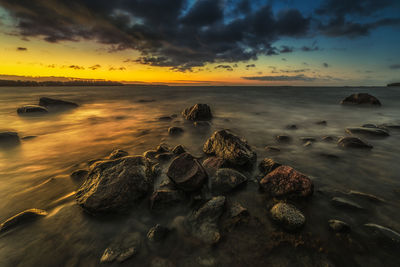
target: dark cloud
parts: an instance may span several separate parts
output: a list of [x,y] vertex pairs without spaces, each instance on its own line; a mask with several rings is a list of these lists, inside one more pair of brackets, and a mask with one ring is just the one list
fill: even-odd
[[247,66],[246,64],[246,69],[254,68],[257,66],[254,64],[248,64]]
[[300,75],[290,76],[283,75],[277,76],[255,76],[243,77],[241,78],[247,80],[262,81],[313,81],[317,79],[315,78],[306,76],[303,74],[298,74]]
[[228,71],[233,71],[233,68],[229,65],[218,65],[217,67],[216,65],[214,69],[224,69]]
[[28,49],[24,47],[17,47],[17,51],[27,51]]
[[311,46],[305,46],[301,47],[301,50],[305,52],[319,51],[320,49],[318,45],[317,47],[317,41],[316,43],[315,40]]
[[279,52],[282,53],[290,53],[294,51],[294,48],[293,47],[289,47],[289,46],[284,45],[282,46],[281,47]]
[[400,69],[400,64],[393,64],[389,66],[390,69],[395,70]]
[[325,62],[321,65],[323,65],[323,67],[328,68],[329,66],[329,64]]
[[102,65],[97,64],[95,65],[94,65],[88,68],[92,70],[96,70],[102,67],[100,66]]
[[[308,36],[311,18],[305,16],[296,9],[286,9],[274,12],[269,4],[261,1],[227,0],[198,0],[190,7],[190,0],[118,0],[114,1],[98,0],[62,0],[30,1],[0,0],[0,5],[4,7],[16,21],[19,34],[23,37],[39,37],[49,42],[55,43],[63,41],[95,40],[100,43],[109,45],[111,51],[129,49],[138,50],[141,54],[135,61],[147,65],[167,67],[180,71],[190,70],[194,67],[201,67],[208,63],[232,63],[257,59],[261,55],[274,55],[279,54],[279,50],[273,47],[274,42],[285,36],[292,37]],[[256,2],[257,8],[252,7]]]
[[281,73],[299,73],[308,71],[311,69],[296,69],[292,70],[280,70]]
[[123,71],[127,69],[124,67],[111,67],[110,66],[109,71]]
[[67,67],[75,70],[84,70],[85,68],[81,66],[75,65],[71,65]]

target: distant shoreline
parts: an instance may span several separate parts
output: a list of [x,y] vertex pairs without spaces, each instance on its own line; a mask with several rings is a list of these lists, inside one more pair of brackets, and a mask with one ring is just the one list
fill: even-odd
[[0,87],[33,87],[54,86],[124,86],[125,84],[117,82],[109,81],[81,81],[83,80],[75,81],[64,81],[66,82],[58,81],[45,81],[41,82],[33,81],[9,80],[0,80]]

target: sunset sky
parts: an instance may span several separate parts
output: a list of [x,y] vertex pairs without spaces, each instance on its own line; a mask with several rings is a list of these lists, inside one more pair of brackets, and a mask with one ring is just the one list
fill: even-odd
[[357,85],[383,85],[400,80],[400,0],[394,0],[289,0],[273,1],[253,0],[114,0],[0,0],[0,79],[23,79],[19,76],[48,77],[52,76],[132,82],[213,85]]

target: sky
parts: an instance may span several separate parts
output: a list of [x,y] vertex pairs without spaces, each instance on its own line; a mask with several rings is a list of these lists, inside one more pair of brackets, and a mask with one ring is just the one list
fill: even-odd
[[400,81],[400,0],[394,0],[185,0],[0,0],[0,79],[59,80],[70,78],[111,80],[129,83],[142,83],[180,85],[228,85],[359,86],[378,86]]

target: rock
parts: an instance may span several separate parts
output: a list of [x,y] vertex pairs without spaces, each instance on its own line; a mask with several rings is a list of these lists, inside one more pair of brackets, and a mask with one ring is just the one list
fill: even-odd
[[394,129],[400,129],[400,124],[390,123],[385,123],[378,126],[379,127],[381,128],[381,127],[385,128]]
[[215,155],[220,158],[225,160],[229,163],[236,166],[247,167],[254,165],[257,157],[255,152],[250,147],[245,139],[239,137],[227,130],[221,130],[215,132],[206,142],[203,147],[203,151],[207,154]]
[[373,146],[367,143],[356,137],[343,137],[339,139],[337,144],[338,144],[339,147],[348,148],[367,149],[372,149],[373,147]]
[[264,175],[268,174],[269,173],[278,167],[282,165],[282,164],[275,162],[273,159],[269,158],[264,158],[260,163],[258,167],[259,167],[260,172]]
[[115,159],[127,156],[129,155],[128,152],[125,151],[120,149],[117,149],[113,151],[112,152],[109,156],[108,158],[111,159]]
[[313,183],[308,177],[301,173],[288,166],[280,166],[268,174],[260,181],[260,185],[263,190],[273,197],[307,197],[313,195]]
[[146,158],[139,156],[129,156],[112,160],[106,160],[95,163],[91,166],[85,182],[81,185],[76,194],[76,198],[77,202],[82,208],[90,213],[115,212],[125,211],[137,200],[141,198],[145,195],[152,189],[153,181],[153,172],[150,163]]
[[336,139],[334,137],[330,136],[324,136],[323,138],[322,136],[322,141],[327,142],[332,142]]
[[389,136],[389,135],[388,131],[385,130],[380,128],[364,127],[348,127],[350,128],[346,128],[346,132],[350,134],[353,134],[358,135],[356,134],[362,135],[374,137],[385,137]]
[[187,216],[184,222],[188,230],[192,235],[205,243],[209,244],[213,244],[217,243],[221,239],[221,235],[218,228],[218,222],[224,210],[225,202],[226,200],[224,196],[218,196],[214,197],[207,202],[196,211]]
[[338,220],[331,219],[333,220],[329,220],[328,223],[330,229],[335,232],[345,233],[350,232],[351,229],[350,226],[346,223],[342,221]]
[[157,224],[148,231],[147,235],[147,239],[151,242],[159,242],[163,240],[167,235],[170,231],[167,227],[162,226],[159,224]]
[[290,125],[288,125],[287,124],[286,129],[291,130],[296,130],[299,128],[294,124]]
[[312,137],[301,137],[300,140],[304,143],[311,142],[315,142],[317,141],[316,138]]
[[75,108],[79,106],[78,104],[72,102],[56,99],[45,97],[41,97],[39,101],[39,106],[46,107],[46,108],[53,107],[58,107],[71,108]]
[[157,154],[158,153],[161,153],[170,152],[170,149],[168,145],[164,143],[162,143],[158,145],[156,149]]
[[173,118],[169,116],[161,116],[163,117],[159,117],[158,120],[161,121],[171,121]]
[[246,216],[250,215],[249,214],[248,210],[241,205],[241,204],[237,202],[234,202],[229,205],[229,214],[231,218],[241,217]]
[[207,128],[211,127],[211,123],[208,121],[196,121],[193,123],[194,127],[199,128]]
[[89,171],[85,170],[81,169],[81,170],[74,171],[70,176],[73,180],[77,181],[81,181],[87,176],[88,172]]
[[185,148],[183,147],[185,146],[179,145],[178,145],[174,147],[172,151],[175,155],[179,155],[186,152]]
[[234,189],[240,185],[246,182],[247,182],[248,178],[241,173],[235,170],[227,168],[222,168],[217,171],[215,176],[212,177],[211,182],[211,188],[212,192],[217,194],[226,193]]
[[37,114],[41,114],[48,113],[48,112],[47,108],[41,106],[33,105],[28,105],[21,107],[17,109],[17,113],[20,115]]
[[168,170],[167,175],[176,185],[179,189],[180,188],[185,191],[194,191],[200,189],[206,180],[207,179],[207,175],[204,169],[200,163],[193,156],[188,153],[183,153],[174,159],[170,165]]
[[16,227],[21,224],[31,221],[40,217],[46,216],[48,214],[46,211],[38,209],[29,209],[15,215],[3,222],[0,226],[0,232],[3,232],[15,227]]
[[325,120],[320,120],[322,121],[317,121],[316,123],[317,125],[321,125],[326,126],[327,125],[327,121]]
[[0,148],[5,147],[10,147],[15,146],[20,144],[20,139],[18,133],[14,132],[0,132]]
[[[364,124],[360,127],[371,128],[381,128],[379,127],[375,124],[367,123],[369,124]],[[384,128],[383,126],[382,128]]]
[[318,154],[318,155],[327,159],[332,160],[338,160],[339,158],[340,157],[334,154],[322,152],[321,152],[319,153]]
[[177,190],[165,187],[166,188],[160,188],[154,191],[151,197],[150,198],[150,205],[151,209],[161,210],[167,208],[168,208],[184,201],[184,196]]
[[284,135],[280,135],[276,136],[276,138],[277,142],[284,143],[286,143],[291,142],[292,138],[290,136]]
[[222,168],[229,167],[229,165],[226,160],[213,156],[204,160],[202,166],[206,169],[207,173],[211,176],[215,174],[216,173],[218,169]]
[[357,191],[353,190],[351,190],[347,193],[350,195],[351,195],[367,199],[368,200],[376,202],[385,202],[385,200],[374,195]]
[[353,94],[347,97],[343,100],[341,102],[342,105],[372,105],[381,106],[381,104],[379,100],[375,97],[367,93],[355,93],[357,94]]
[[193,106],[185,109],[182,113],[186,120],[199,121],[203,121],[210,120],[212,117],[212,115],[210,107],[206,104],[197,104]]
[[350,200],[339,197],[333,197],[331,201],[334,206],[352,209],[360,210],[365,209],[362,207],[358,204]]
[[141,246],[141,238],[140,233],[136,232],[132,233],[124,233],[115,240],[110,246],[106,248],[100,260],[101,263],[111,262],[115,261],[122,262],[126,260],[136,254],[137,254]]
[[154,102],[157,100],[153,99],[140,99],[136,102],[143,103],[149,103]]
[[169,152],[165,153],[161,153],[156,155],[155,158],[156,160],[163,161],[167,161],[174,157],[175,155],[172,153]]
[[314,142],[308,141],[304,144],[303,143],[303,147],[309,148],[310,147],[314,144],[312,143]]
[[280,149],[278,147],[272,146],[266,146],[265,149],[266,151],[273,152],[280,152]]
[[302,227],[305,223],[305,217],[295,206],[283,202],[279,202],[272,207],[270,211],[272,219],[278,223],[285,229],[289,231],[293,231],[298,229]]
[[389,228],[379,225],[371,223],[364,224],[364,226],[366,229],[370,230],[373,236],[376,237],[390,241],[396,243],[400,243],[400,233],[397,232]]
[[168,259],[157,257],[153,259],[152,260],[150,266],[151,267],[176,267],[176,265]]
[[168,131],[169,135],[179,135],[183,133],[185,131],[180,127],[174,127],[176,126],[168,128]]
[[155,150],[149,150],[145,152],[144,151],[143,155],[145,158],[150,159],[154,159],[157,154],[158,156],[158,152]]
[[35,138],[38,136],[25,136],[20,139],[24,140],[30,140]]

